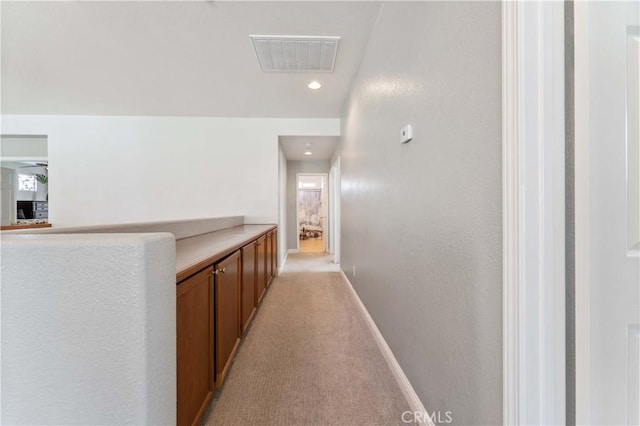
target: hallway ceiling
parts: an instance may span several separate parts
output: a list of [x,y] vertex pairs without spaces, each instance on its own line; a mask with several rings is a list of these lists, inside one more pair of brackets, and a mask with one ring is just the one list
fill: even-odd
[[[380,8],[381,2],[268,2],[223,1],[149,2],[80,2],[57,1],[53,2],[2,2],[2,110],[4,114],[149,115],[243,117],[339,117]],[[249,34],[315,35],[341,36],[334,73],[266,73],[261,71]],[[322,89],[315,91],[306,88],[311,80],[321,81]]]
[[[289,160],[303,161],[324,160],[331,159],[340,138],[336,136],[283,136],[279,137],[280,146],[282,146],[285,156]],[[307,144],[311,145],[310,151],[312,152],[312,155],[305,155],[304,153],[307,149]]]

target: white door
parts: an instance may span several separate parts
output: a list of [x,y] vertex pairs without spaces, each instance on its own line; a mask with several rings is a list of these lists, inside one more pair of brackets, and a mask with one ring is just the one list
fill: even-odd
[[575,25],[576,201],[576,415],[578,424],[640,424],[640,333],[640,172],[640,148],[638,138],[638,121],[639,73],[638,69],[640,14],[639,1],[622,2],[575,2]]
[[15,175],[14,170],[7,168],[0,168],[0,223],[1,226],[10,225],[14,218],[15,203],[14,180]]

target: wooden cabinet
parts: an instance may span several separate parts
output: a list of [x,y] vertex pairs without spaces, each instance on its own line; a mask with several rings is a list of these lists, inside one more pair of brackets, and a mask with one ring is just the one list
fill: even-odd
[[210,267],[183,281],[177,287],[176,298],[177,319],[177,425],[192,425],[198,423],[212,397],[214,390],[214,337],[213,306],[214,296],[212,267]]
[[273,264],[272,260],[273,254],[273,233],[269,231],[266,235],[266,260],[267,286],[270,284],[273,277]]
[[241,248],[242,273],[241,288],[241,313],[242,335],[245,332],[256,310],[256,279],[257,281],[256,254],[257,244],[255,241]]
[[257,240],[257,254],[256,267],[257,271],[256,294],[256,307],[260,303],[266,289],[267,280],[266,259],[266,236],[264,235]]
[[238,345],[241,334],[240,311],[240,286],[241,274],[240,249],[220,262],[214,265],[215,283],[215,299],[216,349],[217,385],[221,386],[232,360]]
[[277,237],[277,230],[273,230],[272,232],[271,230],[272,236],[272,254],[271,258],[272,264],[272,277],[276,277],[277,276],[278,264],[278,255],[277,257],[278,252]]
[[[193,272],[203,269],[190,276],[182,272],[182,277],[189,276],[177,285],[177,425],[197,425],[212,398],[215,388],[220,387],[229,369],[240,341],[260,303],[271,277],[275,275],[277,267],[277,234],[269,230],[258,238],[234,247],[216,257],[212,257],[195,264]],[[229,255],[230,250],[237,250]]]

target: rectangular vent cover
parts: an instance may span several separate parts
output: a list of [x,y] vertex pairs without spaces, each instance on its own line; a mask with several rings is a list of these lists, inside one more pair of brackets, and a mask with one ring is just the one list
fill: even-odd
[[250,35],[262,70],[266,72],[333,72],[340,37],[308,36],[276,36]]

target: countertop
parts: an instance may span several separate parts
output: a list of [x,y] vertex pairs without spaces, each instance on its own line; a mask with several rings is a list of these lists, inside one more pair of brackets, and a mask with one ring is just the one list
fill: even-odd
[[28,224],[24,223],[26,224],[10,225],[0,226],[0,230],[4,231],[17,230],[31,229],[46,228],[50,228],[52,224],[48,223],[38,223]]
[[239,249],[243,246],[269,231],[277,227],[273,224],[265,225],[243,225],[179,240],[176,241],[176,280],[179,282],[217,261]]

